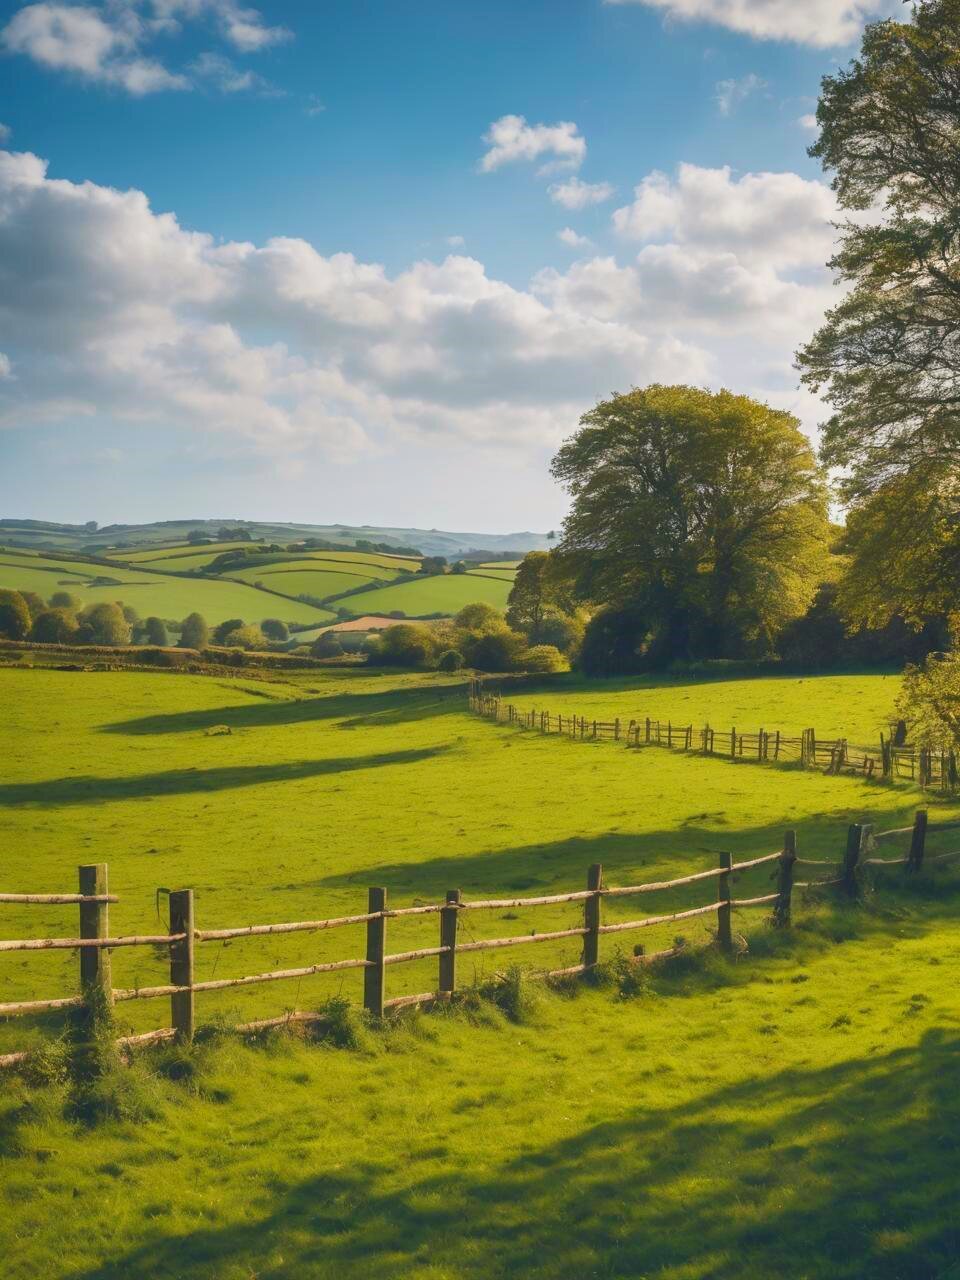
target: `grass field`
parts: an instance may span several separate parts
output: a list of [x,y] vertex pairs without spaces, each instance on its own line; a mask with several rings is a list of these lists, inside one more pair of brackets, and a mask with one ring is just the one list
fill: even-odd
[[[607,1277],[946,1280],[959,1257],[954,1194],[960,1171],[956,967],[960,959],[957,874],[930,873],[910,884],[891,870],[863,907],[829,908],[798,900],[790,937],[769,935],[758,912],[735,916],[752,949],[738,961],[658,980],[629,1000],[612,988],[544,998],[534,1019],[519,1026],[495,1015],[425,1015],[349,1050],[284,1042],[215,1048],[199,1079],[151,1083],[150,1116],[86,1131],[60,1117],[55,1091],[8,1084],[0,1098],[0,1225],[7,1277],[242,1279],[257,1276],[296,1278]],[[274,682],[163,675],[1,669],[5,890],[72,890],[77,862],[107,860],[120,903],[111,908],[113,932],[158,929],[157,887],[195,886],[200,928],[363,911],[367,884],[386,884],[394,905],[435,900],[453,886],[471,896],[580,888],[588,863],[602,860],[608,884],[666,876],[778,848],[784,827],[796,826],[804,855],[838,856],[848,821],[900,826],[912,816],[918,794],[856,779],[539,738],[469,716],[458,683],[440,676],[325,672]],[[790,692],[777,680],[706,682],[697,687],[710,716],[740,704],[767,724],[854,704],[865,727],[885,720],[894,685],[888,676],[813,679]],[[200,946],[197,976],[239,974],[363,952],[360,929]],[[197,999],[201,1021],[221,1012],[252,1018],[360,988],[353,973]],[[57,954],[2,955],[5,999],[73,990],[73,960]],[[575,923],[575,907],[512,910],[468,923],[476,937]],[[73,927],[72,909],[3,907],[5,937],[61,934]],[[165,981],[163,957],[132,949],[113,953],[115,985]],[[435,944],[434,918],[390,922],[390,950]],[[433,986],[432,962],[388,969],[389,995]],[[575,963],[576,942],[516,949],[508,957],[533,964]],[[137,1028],[166,1022],[164,1001],[119,1005],[120,1021]],[[21,1019],[0,1028],[4,1050],[35,1042],[51,1030]],[[709,899],[692,889],[656,898],[665,911]],[[736,892],[768,892],[767,872],[744,874]],[[629,918],[637,907],[607,900],[606,919]],[[646,683],[642,698],[676,695],[679,686]],[[642,938],[651,948],[674,937],[676,924]],[[692,942],[707,936],[696,919],[680,931]],[[504,962],[489,952],[476,977]],[[927,798],[936,817],[959,812]],[[600,699],[631,696],[609,685]],[[461,983],[475,975],[461,958]]]
[[292,596],[307,594],[319,599],[342,593],[369,583],[372,579],[364,574],[353,573],[345,570],[334,570],[324,567],[296,569],[283,567],[268,566],[243,570],[230,577],[250,583],[261,583],[270,590]]
[[[200,612],[212,626],[233,616],[258,622],[263,618],[277,616],[288,622],[324,622],[333,616],[329,611],[294,600],[287,600],[244,583],[218,579],[195,580],[121,567],[108,567],[67,560],[61,561],[35,557],[30,554],[17,555],[8,551],[0,554],[0,586],[13,589],[36,591],[46,600],[56,591],[66,589],[79,597],[84,605],[105,601],[120,601],[135,608],[142,617],[156,615],[166,619],[181,620],[191,612]],[[109,585],[91,585],[99,577],[110,578]]]
[[351,599],[351,608],[362,608],[364,612],[388,614],[401,609],[408,617],[425,616],[436,613],[451,615],[456,613],[467,604],[482,601],[505,610],[513,578],[501,580],[477,574],[469,573],[464,575],[434,576],[371,590]]

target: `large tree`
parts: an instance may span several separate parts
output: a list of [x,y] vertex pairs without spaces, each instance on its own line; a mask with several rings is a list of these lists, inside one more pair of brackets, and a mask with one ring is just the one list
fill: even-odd
[[821,135],[810,151],[831,172],[840,207],[857,214],[842,226],[839,251],[830,265],[849,290],[798,358],[806,382],[825,397],[835,411],[823,429],[822,458],[827,465],[842,469],[841,490],[849,501],[863,500],[909,472],[928,488],[956,469],[960,442],[960,0],[927,0],[913,8],[913,22],[882,21],[865,29],[860,57],[823,83],[817,118]]
[[825,485],[810,445],[792,415],[725,390],[715,394],[692,387],[655,385],[606,399],[582,417],[579,431],[560,448],[551,471],[574,499],[557,553],[567,565],[583,599],[623,608],[646,635],[638,637],[650,660],[729,655],[769,647],[780,626],[805,610],[820,578],[827,533]]

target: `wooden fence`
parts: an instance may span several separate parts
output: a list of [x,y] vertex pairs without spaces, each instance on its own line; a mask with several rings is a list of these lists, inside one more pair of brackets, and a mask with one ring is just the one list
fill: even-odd
[[724,729],[652,718],[604,721],[571,714],[565,715],[534,708],[525,710],[504,702],[498,694],[485,693],[478,682],[472,683],[468,699],[471,710],[488,719],[545,734],[555,734],[579,740],[623,742],[626,747],[658,746],[738,761],[795,762],[810,768],[822,767],[827,774],[853,773],[870,778],[917,781],[921,787],[950,791],[960,785],[956,751],[898,746],[882,734],[878,751],[850,747],[847,738],[819,739],[814,728],[804,729],[799,736],[784,735],[780,730],[743,731],[734,726]]
[[[79,954],[78,991],[59,998],[0,1003],[0,1017],[10,1018],[83,1006],[90,990],[98,990],[108,1003],[169,998],[171,1026],[120,1039],[124,1046],[168,1040],[189,1042],[194,1036],[196,996],[206,993],[353,969],[363,970],[363,1005],[376,1019],[401,1006],[451,1000],[457,989],[457,960],[461,955],[580,937],[582,949],[580,963],[545,974],[550,977],[584,975],[600,964],[600,938],[704,916],[716,917],[716,943],[724,954],[734,950],[731,910],[769,906],[776,927],[789,926],[793,890],[838,886],[841,892],[855,894],[860,866],[903,866],[915,873],[925,864],[925,841],[929,832],[960,828],[960,821],[931,824],[922,809],[911,827],[874,834],[870,825],[850,825],[840,859],[833,861],[799,857],[795,830],[785,832],[782,850],[737,863],[728,852],[719,854],[718,865],[670,880],[619,886],[605,885],[600,863],[588,868],[584,890],[538,896],[469,900],[458,889],[447,891],[445,902],[390,909],[385,887],[370,887],[366,912],[334,918],[211,929],[197,928],[192,888],[169,893],[169,931],[154,935],[110,936],[109,907],[120,900],[109,892],[107,864],[80,866],[77,894],[0,893],[0,904],[77,906],[79,913],[78,936],[0,941],[0,953],[73,949]],[[320,931],[359,925],[365,926],[365,955],[238,977],[197,981],[194,974],[195,949],[207,943],[258,936]],[[568,903],[582,904],[582,925],[507,937],[462,941],[460,923],[466,913],[547,906]],[[604,924],[603,900],[683,888],[704,881],[716,883],[714,902],[678,911]],[[111,979],[110,952],[123,947],[165,947],[169,955],[169,983],[153,987],[114,988]],[[387,950],[389,920],[430,914],[439,918],[438,945],[393,953]],[[387,970],[393,966],[428,959],[438,961],[435,990],[387,999]],[[732,892],[732,876],[768,864],[776,864],[776,891],[739,899]],[[251,1031],[293,1022],[321,1022],[323,1013],[290,1011],[269,1019],[240,1024],[239,1030]],[[909,853],[896,859],[868,856],[879,844],[910,834]],[[678,947],[632,957],[634,963],[652,963],[678,953]],[[793,876],[796,867],[818,868],[824,879],[797,881]],[[0,1056],[0,1067],[21,1064],[30,1056],[28,1051]],[[927,860],[938,861],[960,856],[959,849]]]

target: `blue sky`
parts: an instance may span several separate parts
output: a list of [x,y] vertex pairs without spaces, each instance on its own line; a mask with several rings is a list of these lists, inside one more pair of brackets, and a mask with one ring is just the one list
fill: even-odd
[[547,528],[559,523],[566,503],[546,471],[552,451],[599,395],[656,380],[731,386],[793,409],[813,431],[820,409],[797,385],[790,358],[834,296],[823,264],[831,245],[832,196],[806,150],[820,77],[851,57],[864,19],[900,10],[885,0],[634,0],[513,0],[344,0],[246,5],[237,0],[108,0],[103,5],[0,4],[0,114],[8,156],[0,185],[0,508],[4,515],[109,521],[211,515],[489,529]]

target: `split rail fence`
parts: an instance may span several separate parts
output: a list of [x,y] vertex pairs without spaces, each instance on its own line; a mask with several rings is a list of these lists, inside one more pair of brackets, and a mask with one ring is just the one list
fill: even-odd
[[[370,887],[366,912],[336,918],[211,929],[197,928],[192,888],[170,892],[168,933],[149,935],[111,936],[108,909],[120,899],[109,892],[107,864],[81,865],[77,894],[0,893],[0,904],[77,906],[79,910],[78,936],[0,941],[0,952],[75,950],[79,956],[78,992],[61,998],[0,1002],[0,1017],[8,1018],[80,1007],[95,989],[111,1005],[128,1001],[169,998],[171,1026],[120,1039],[125,1046],[168,1040],[187,1042],[194,1038],[196,997],[204,993],[354,969],[363,970],[363,1004],[368,1013],[380,1019],[392,1008],[451,1000],[457,989],[457,957],[482,951],[581,938],[581,962],[543,975],[551,977],[585,975],[600,963],[600,938],[710,915],[716,916],[716,945],[725,953],[733,952],[732,909],[770,907],[774,926],[784,928],[790,923],[793,890],[839,886],[841,892],[856,894],[860,866],[904,866],[915,873],[924,865],[927,833],[960,828],[960,821],[929,824],[926,811],[919,810],[912,827],[874,834],[870,825],[849,826],[840,860],[811,860],[798,855],[796,831],[787,830],[781,850],[737,863],[729,853],[719,853],[717,866],[674,879],[621,886],[605,885],[600,863],[588,868],[585,889],[549,895],[466,900],[459,889],[448,890],[444,903],[388,908],[386,888]],[[365,955],[238,977],[196,981],[195,949],[207,943],[267,935],[322,931],[349,926],[365,926]],[[494,939],[462,940],[460,922],[470,912],[549,906],[567,903],[582,904],[582,925]],[[603,901],[683,888],[706,880],[716,884],[715,900],[705,905],[623,921],[603,922]],[[152,987],[114,988],[111,979],[111,951],[128,947],[166,947],[169,955],[169,983]],[[432,915],[439,918],[439,944],[390,954],[387,947],[387,926],[390,919]],[[386,999],[388,968],[425,959],[437,960],[437,987],[433,991]],[[776,891],[740,899],[732,894],[733,875],[775,863]],[[252,1031],[293,1022],[323,1022],[323,1013],[290,1011],[273,1018],[240,1024],[239,1030]],[[899,858],[867,857],[879,844],[910,834],[909,853]],[[679,953],[679,947],[633,957],[633,962],[650,964]],[[818,868],[824,879],[799,881],[794,878],[795,868]],[[30,1055],[27,1051],[0,1056],[0,1067],[22,1064]],[[960,849],[925,860],[940,861],[960,856]]]
[[805,729],[798,737],[760,727],[756,732],[745,732],[732,725],[729,729],[717,729],[706,724],[701,727],[656,718],[604,721],[571,714],[566,715],[535,708],[523,709],[503,701],[499,695],[484,693],[478,684],[472,685],[469,697],[470,709],[487,719],[524,729],[586,741],[610,740],[634,748],[657,746],[739,761],[778,762],[798,762],[805,768],[823,767],[827,774],[853,773],[890,780],[914,780],[926,789],[955,790],[960,783],[956,751],[898,746],[882,734],[878,752],[850,747],[847,738],[819,739],[814,728]]

